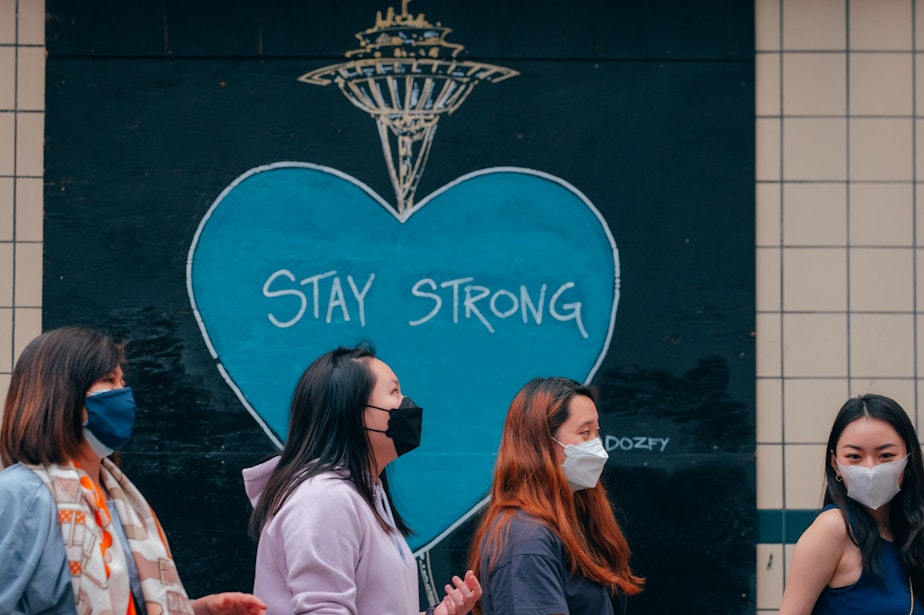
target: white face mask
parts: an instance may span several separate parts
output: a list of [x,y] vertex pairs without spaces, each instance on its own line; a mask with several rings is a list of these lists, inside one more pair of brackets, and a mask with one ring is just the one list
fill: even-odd
[[576,492],[581,490],[596,487],[608,456],[601,439],[597,438],[576,445],[572,444],[565,445],[554,438],[555,442],[563,447],[566,458],[562,465],[566,477],[572,490]]
[[860,466],[843,466],[837,462],[837,467],[847,486],[847,496],[872,510],[876,510],[892,500],[895,495],[900,492],[899,478],[906,467],[908,456],[891,462],[882,463],[871,468]]
[[108,447],[98,440],[94,434],[85,426],[82,429],[84,439],[87,441],[94,453],[102,459],[110,456],[114,451],[114,449]]

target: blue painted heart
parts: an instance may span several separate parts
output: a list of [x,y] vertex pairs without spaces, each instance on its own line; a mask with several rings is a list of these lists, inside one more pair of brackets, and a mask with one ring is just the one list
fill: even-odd
[[300,374],[314,358],[335,347],[370,339],[401,380],[403,391],[425,408],[421,448],[395,461],[392,468],[396,502],[415,533],[408,542],[418,551],[432,545],[475,509],[489,489],[493,464],[506,409],[518,389],[532,377],[558,375],[589,382],[609,346],[619,295],[618,253],[607,225],[593,205],[576,188],[553,176],[525,169],[493,168],[462,176],[400,215],[363,183],[340,172],[312,164],[284,162],[250,170],[226,188],[203,218],[189,251],[186,284],[201,330],[222,374],[251,414],[277,444],[286,437],[289,398]]

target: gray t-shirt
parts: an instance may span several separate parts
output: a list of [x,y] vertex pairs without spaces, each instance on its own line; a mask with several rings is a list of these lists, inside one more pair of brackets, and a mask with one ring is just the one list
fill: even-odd
[[536,519],[518,511],[510,523],[505,547],[489,569],[486,563],[492,560],[493,553],[484,551],[479,577],[483,588],[481,603],[484,615],[614,615],[614,599],[619,609],[619,613],[625,613],[621,597],[612,598],[609,588],[579,575],[572,575],[562,543],[555,533]]

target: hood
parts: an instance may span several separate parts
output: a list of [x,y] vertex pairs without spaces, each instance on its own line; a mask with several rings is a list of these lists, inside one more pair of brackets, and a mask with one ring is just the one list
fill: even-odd
[[279,461],[280,457],[278,455],[254,467],[246,468],[242,471],[244,483],[245,491],[250,501],[252,506],[255,506],[269,478]]

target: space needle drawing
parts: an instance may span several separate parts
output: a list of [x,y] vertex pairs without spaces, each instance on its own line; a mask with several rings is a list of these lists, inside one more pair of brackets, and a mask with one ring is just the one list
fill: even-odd
[[411,15],[408,11],[409,0],[402,0],[401,14],[389,7],[384,16],[378,10],[374,26],[356,34],[362,46],[344,54],[349,61],[316,69],[299,77],[300,82],[317,85],[336,84],[351,103],[370,114],[375,120],[397,200],[396,207],[399,215],[408,215],[413,208],[415,193],[426,163],[440,116],[455,112],[479,82],[495,83],[520,74],[515,70],[486,63],[458,60],[457,56],[465,47],[445,40],[452,29],[428,22],[423,14]]

